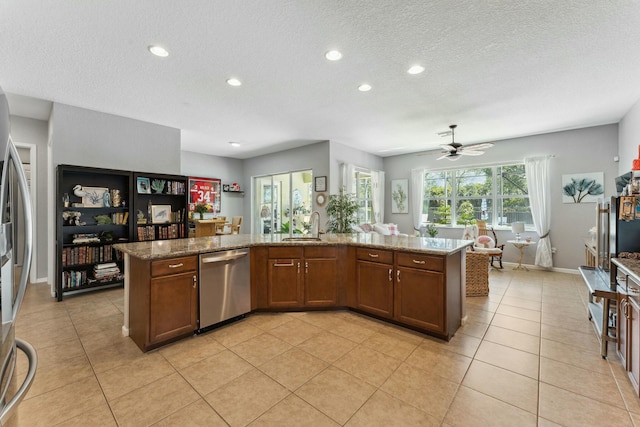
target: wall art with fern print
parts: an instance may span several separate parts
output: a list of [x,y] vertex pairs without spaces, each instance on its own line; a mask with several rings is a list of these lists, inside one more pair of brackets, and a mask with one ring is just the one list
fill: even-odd
[[391,197],[392,201],[391,205],[392,209],[392,213],[408,213],[408,179],[400,179],[398,180],[391,180]]
[[604,195],[604,175],[601,171],[596,173],[577,173],[562,176],[562,185],[563,203],[595,203]]

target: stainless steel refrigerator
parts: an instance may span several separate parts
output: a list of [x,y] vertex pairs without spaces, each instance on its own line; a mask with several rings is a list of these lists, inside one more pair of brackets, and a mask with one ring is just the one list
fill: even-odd
[[[37,364],[37,356],[34,348],[26,342],[15,337],[15,323],[26,289],[32,257],[32,220],[30,196],[24,169],[10,135],[10,118],[7,97],[0,87],[0,157],[1,161],[0,194],[0,313],[2,324],[0,342],[0,360],[2,364],[0,374],[0,426],[8,424],[14,414],[16,409],[28,391],[35,376]],[[22,378],[16,378],[16,362],[18,349],[26,354],[29,365],[26,376]],[[21,385],[16,384],[22,379]]]

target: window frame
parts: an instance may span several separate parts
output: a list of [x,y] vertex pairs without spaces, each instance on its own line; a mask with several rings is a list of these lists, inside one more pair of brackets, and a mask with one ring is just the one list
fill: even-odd
[[[503,168],[516,166],[524,168],[524,162],[507,162],[494,164],[472,165],[461,167],[434,169],[425,169],[423,180],[424,184],[423,205],[422,215],[430,220],[430,208],[426,201],[425,196],[429,190],[428,201],[436,200],[440,201],[444,200],[450,207],[448,215],[450,219],[448,223],[440,223],[434,222],[435,226],[457,228],[466,226],[458,219],[458,205],[461,200],[474,200],[486,198],[488,203],[487,216],[492,220],[486,224],[496,229],[510,229],[512,223],[499,221],[499,211],[504,214],[504,200],[518,198],[526,199],[526,204],[529,208],[529,216],[531,216],[530,205],[530,198],[527,187],[525,194],[505,194],[498,186],[499,175]],[[460,196],[458,187],[461,171],[477,170],[478,169],[492,169],[491,186],[491,194],[484,196]],[[446,175],[438,179],[444,179],[445,185],[450,185],[450,194],[432,198],[428,183],[429,173]],[[527,229],[533,228],[532,219],[524,224]],[[526,176],[523,168],[523,176],[526,184]]]

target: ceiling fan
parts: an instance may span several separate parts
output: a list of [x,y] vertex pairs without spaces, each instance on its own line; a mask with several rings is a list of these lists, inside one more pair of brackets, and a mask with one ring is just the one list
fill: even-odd
[[454,131],[457,125],[453,124],[450,125],[452,140],[450,144],[442,144],[443,151],[443,155],[436,160],[438,160],[446,158],[452,161],[458,160],[462,155],[477,156],[484,154],[484,149],[492,147],[494,144],[490,142],[476,144],[465,146],[459,143],[456,143],[454,137]]

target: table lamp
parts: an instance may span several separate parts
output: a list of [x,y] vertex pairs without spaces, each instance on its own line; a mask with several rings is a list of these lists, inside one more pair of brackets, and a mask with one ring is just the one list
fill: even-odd
[[520,236],[525,230],[525,224],[522,222],[515,222],[513,223],[512,224],[512,232],[517,235],[516,236],[516,240],[520,241]]

